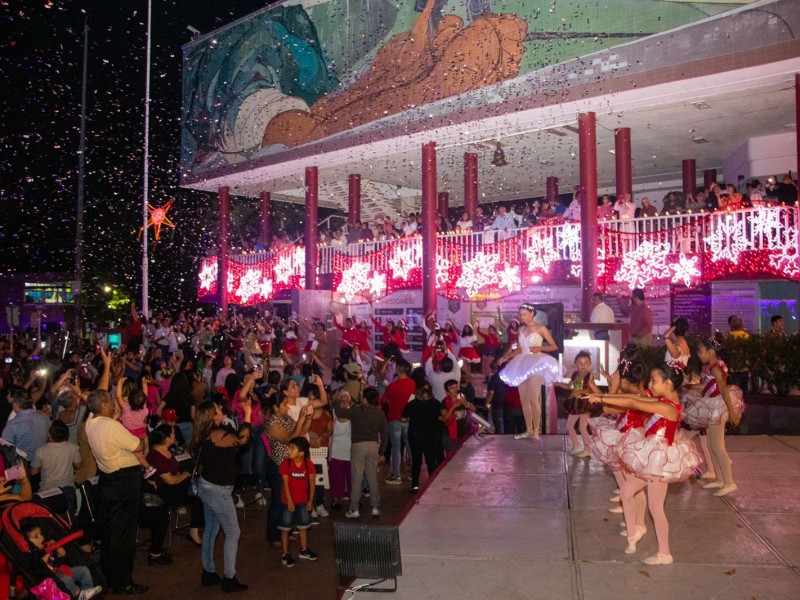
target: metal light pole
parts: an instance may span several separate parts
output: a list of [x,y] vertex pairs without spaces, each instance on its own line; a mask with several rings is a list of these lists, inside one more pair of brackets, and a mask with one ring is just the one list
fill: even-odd
[[74,333],[78,338],[80,336],[82,307],[83,249],[84,209],[84,199],[86,118],[87,73],[88,55],[88,17],[85,17],[84,30],[83,64],[81,102],[80,129],[80,137],[78,155],[79,162],[78,169],[76,240],[75,262],[73,292],[75,298]]
[[149,264],[148,249],[148,207],[149,185],[149,117],[150,95],[151,47],[151,20],[152,0],[148,0],[147,7],[146,61],[145,103],[144,110],[144,154],[143,179],[142,216],[143,220],[142,231],[142,298],[141,309],[146,318],[149,312],[149,277],[148,268]]

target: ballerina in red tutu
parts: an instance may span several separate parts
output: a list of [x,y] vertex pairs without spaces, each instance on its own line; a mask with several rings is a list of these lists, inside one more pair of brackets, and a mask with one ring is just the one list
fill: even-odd
[[646,487],[650,512],[654,522],[658,544],[658,553],[642,561],[649,565],[671,565],[673,561],[669,546],[669,527],[664,508],[669,483],[680,482],[688,478],[701,460],[692,443],[685,439],[678,427],[681,417],[681,410],[678,393],[683,381],[683,366],[675,361],[661,365],[651,371],[649,388],[655,397],[651,399],[628,394],[606,395],[593,394],[588,397],[590,402],[607,404],[617,408],[634,409],[651,415],[643,427],[629,430],[616,448],[622,469],[633,476],[623,483],[620,494],[625,517],[628,545],[624,553],[631,554],[636,553],[636,545],[644,535],[636,526],[634,495]]
[[477,341],[477,337],[474,332],[473,326],[469,323],[466,323],[462,329],[460,340],[460,348],[458,354],[458,358],[467,363],[476,364],[481,362],[481,358],[475,347]]

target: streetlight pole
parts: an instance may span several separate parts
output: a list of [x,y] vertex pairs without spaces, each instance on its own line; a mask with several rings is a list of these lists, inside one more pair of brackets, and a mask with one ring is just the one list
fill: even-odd
[[86,15],[84,25],[84,37],[81,106],[80,127],[80,137],[78,155],[79,160],[78,171],[77,205],[75,263],[73,289],[73,293],[75,298],[74,333],[76,337],[80,336],[81,322],[81,315],[83,304],[82,291],[83,263],[84,198],[85,163],[86,113],[88,46],[88,17]]
[[143,177],[142,217],[143,219],[142,234],[142,312],[146,318],[149,312],[149,274],[148,269],[149,265],[148,248],[148,207],[149,185],[149,124],[150,92],[151,50],[151,22],[152,0],[148,0],[147,7],[146,61],[145,103],[144,110],[144,154]]

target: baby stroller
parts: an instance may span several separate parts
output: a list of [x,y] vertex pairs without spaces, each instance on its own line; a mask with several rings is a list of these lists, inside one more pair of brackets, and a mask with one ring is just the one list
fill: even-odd
[[95,585],[106,587],[107,583],[99,567],[91,562],[90,556],[81,550],[77,542],[83,535],[82,531],[72,532],[66,521],[43,506],[34,502],[20,502],[8,503],[0,507],[2,513],[0,520],[0,550],[4,553],[12,567],[12,587],[17,575],[21,576],[27,588],[35,587],[48,578],[53,580],[62,591],[68,594],[62,583],[54,576],[42,559],[31,553],[29,543],[20,530],[20,524],[25,519],[32,519],[40,526],[45,539],[55,541],[46,549],[51,552],[60,547],[64,548],[66,552],[65,563],[71,565],[83,565],[90,569]]

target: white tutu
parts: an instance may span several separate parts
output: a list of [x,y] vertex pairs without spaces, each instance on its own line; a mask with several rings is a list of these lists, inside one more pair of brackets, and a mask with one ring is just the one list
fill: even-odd
[[648,437],[644,436],[645,428],[638,428],[627,431],[617,447],[617,451],[622,469],[645,481],[659,481],[670,483],[685,481],[703,461],[692,443],[681,430],[676,431],[674,444],[670,445],[662,433],[657,433]]
[[541,353],[520,353],[508,362],[500,374],[500,378],[503,382],[512,387],[517,387],[526,380],[536,376],[543,376],[544,385],[550,385],[561,379],[561,369],[558,361],[549,354]]
[[[682,399],[685,403],[682,420],[693,429],[703,429],[711,425],[716,425],[729,420],[728,409],[720,392],[713,396],[703,396],[698,394],[686,393]],[[728,388],[728,393],[735,412],[740,418],[744,410],[743,391],[737,386],[731,385]]]
[[592,435],[589,440],[589,448],[597,459],[612,468],[612,470],[620,470],[619,458],[616,452],[616,448],[625,433],[618,429],[615,420],[604,417],[599,417],[590,419],[590,424],[592,428]]

